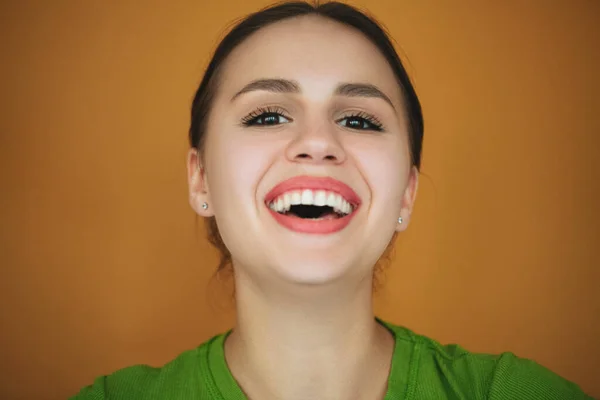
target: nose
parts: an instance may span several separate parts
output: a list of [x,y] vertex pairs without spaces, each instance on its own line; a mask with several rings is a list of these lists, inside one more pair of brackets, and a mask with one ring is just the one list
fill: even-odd
[[342,145],[334,132],[323,125],[321,128],[314,129],[308,128],[296,136],[286,149],[286,157],[293,162],[320,164],[339,164],[345,161],[346,155]]

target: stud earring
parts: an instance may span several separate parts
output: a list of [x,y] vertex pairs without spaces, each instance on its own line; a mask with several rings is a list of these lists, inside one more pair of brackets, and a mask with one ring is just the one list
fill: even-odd
[[202,205],[202,207],[204,210],[208,209],[208,205],[205,201]]
[[401,224],[403,223],[403,221],[402,217],[399,217],[398,219],[398,223]]

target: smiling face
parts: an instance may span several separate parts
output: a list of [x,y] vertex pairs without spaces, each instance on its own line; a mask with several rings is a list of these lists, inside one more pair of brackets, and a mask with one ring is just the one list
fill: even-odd
[[[264,282],[287,282],[319,284],[345,279],[353,280],[370,277],[373,267],[389,243],[395,231],[405,229],[413,204],[417,186],[417,170],[411,167],[406,119],[400,90],[392,70],[378,48],[358,31],[320,17],[309,16],[284,20],[261,29],[239,45],[227,58],[220,76],[208,123],[203,160],[199,160],[191,150],[189,160],[191,205],[202,216],[215,216],[220,233],[231,254],[236,271]],[[205,201],[210,205],[206,210],[200,205]],[[397,224],[401,215],[405,223]]]

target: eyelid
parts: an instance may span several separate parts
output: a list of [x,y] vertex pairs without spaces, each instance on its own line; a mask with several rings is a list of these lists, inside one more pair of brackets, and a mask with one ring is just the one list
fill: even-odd
[[280,106],[276,105],[270,105],[266,106],[259,106],[255,108],[251,112],[247,114],[241,119],[241,123],[245,124],[248,122],[265,114],[278,114],[287,119],[291,122],[293,119],[290,115],[285,109]]
[[364,119],[376,127],[381,131],[386,131],[385,125],[381,121],[378,117],[371,113],[363,110],[351,110],[343,112],[336,120],[336,123],[341,121],[344,119],[349,118],[356,117]]
[[361,110],[352,110],[350,111],[346,111],[340,114],[342,115],[337,118],[337,120],[340,120],[346,118],[355,117],[359,117],[370,120],[373,120],[379,123],[381,122],[379,118],[372,114],[368,112]]

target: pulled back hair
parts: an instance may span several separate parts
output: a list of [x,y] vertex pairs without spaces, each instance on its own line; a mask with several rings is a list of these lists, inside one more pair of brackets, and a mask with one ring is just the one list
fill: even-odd
[[[382,27],[372,18],[352,6],[334,1],[324,3],[295,1],[279,3],[251,14],[236,24],[223,39],[216,49],[193,100],[191,111],[191,125],[189,131],[189,143],[192,148],[196,148],[203,159],[208,120],[221,74],[222,67],[228,56],[237,46],[254,33],[274,23],[295,17],[308,16],[316,16],[337,22],[360,31],[380,50],[392,69],[400,89],[403,100],[404,110],[407,120],[411,162],[413,166],[420,170],[424,127],[421,105],[408,75],[389,37]],[[205,222],[209,241],[220,253],[220,262],[212,278],[224,272],[232,272],[231,255],[220,235],[215,218],[211,217]],[[380,260],[388,261],[395,234]],[[375,278],[373,287],[375,291],[378,283]],[[380,273],[376,268],[375,274]]]

